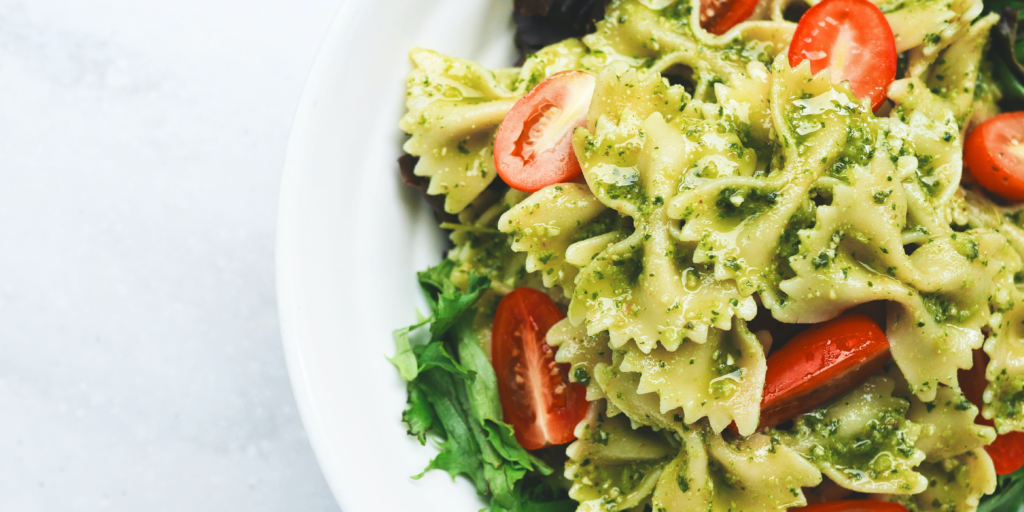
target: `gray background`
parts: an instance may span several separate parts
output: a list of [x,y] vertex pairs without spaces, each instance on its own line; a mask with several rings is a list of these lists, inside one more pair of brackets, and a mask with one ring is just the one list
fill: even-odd
[[275,208],[289,126],[309,66],[340,0],[1,0],[0,5],[0,393],[0,511],[122,510],[127,511],[306,511],[337,510],[306,439],[287,378],[277,323],[273,275]]

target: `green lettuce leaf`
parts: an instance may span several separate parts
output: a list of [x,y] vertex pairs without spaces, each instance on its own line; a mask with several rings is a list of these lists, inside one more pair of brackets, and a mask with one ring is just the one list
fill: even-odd
[[419,323],[393,331],[393,335],[396,345],[396,352],[394,357],[388,359],[399,371],[401,375],[406,381],[410,381],[416,378],[419,370],[416,356],[413,351],[410,339],[410,333],[427,323],[430,319],[424,319]]
[[430,331],[434,340],[439,340],[454,324],[466,310],[470,308],[490,285],[490,281],[487,277],[474,274],[470,274],[467,290],[464,294],[448,279],[455,266],[455,261],[446,259],[438,265],[418,274],[420,285],[425,294],[433,314],[430,324]]
[[[417,275],[431,310],[431,316],[420,323],[395,331],[396,354],[390,360],[408,384],[408,406],[402,416],[410,434],[425,444],[428,433],[437,436],[440,452],[416,479],[433,469],[445,471],[454,478],[462,474],[471,480],[480,494],[490,497],[492,510],[496,512],[558,512],[575,509],[575,502],[567,498],[567,493],[552,482],[558,478],[550,467],[518,444],[511,426],[503,422],[496,375],[472,327],[476,302],[491,284],[486,277],[471,274],[465,290],[460,289],[449,280],[455,262],[446,261]],[[429,322],[430,338],[426,343],[415,343],[411,334]]]
[[408,408],[402,413],[402,418],[408,427],[408,434],[417,438],[422,446],[426,444],[426,434],[432,430],[437,431],[443,438],[447,435],[427,394],[421,389],[419,384],[410,383],[408,387]]
[[438,443],[440,452],[419,475],[412,477],[419,480],[428,470],[439,469],[448,472],[453,478],[461,474],[471,478],[479,494],[488,494],[489,487],[485,476],[478,440],[474,432],[473,422],[459,396],[459,390],[464,391],[464,386],[459,386],[459,381],[440,369],[433,369],[421,373],[414,382],[429,400],[445,433],[444,440]]
[[433,342],[423,346],[414,348],[414,351],[418,364],[417,374],[430,369],[435,368],[441,369],[455,377],[468,380],[473,378],[473,372],[468,370],[453,359],[442,342]]
[[492,503],[492,512],[572,512],[576,511],[579,504],[575,501],[569,498],[564,488],[559,485],[558,477],[552,476],[540,476],[530,475],[516,483],[513,492],[513,506],[505,507]]

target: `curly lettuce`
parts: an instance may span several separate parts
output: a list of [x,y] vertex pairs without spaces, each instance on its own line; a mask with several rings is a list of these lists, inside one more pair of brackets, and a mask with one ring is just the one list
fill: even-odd
[[[402,415],[410,434],[425,445],[428,434],[438,438],[439,453],[416,479],[433,469],[445,470],[453,477],[464,475],[472,481],[480,495],[488,497],[493,512],[532,511],[558,512],[574,510],[575,506],[551,479],[552,468],[517,444],[511,426],[503,422],[495,373],[472,327],[476,303],[491,285],[488,278],[471,273],[465,290],[461,290],[449,279],[456,264],[452,259],[417,274],[431,310],[430,316],[411,326],[395,331],[396,353],[391,360],[408,384],[408,407]],[[415,343],[412,335],[420,332],[428,339],[423,343]]]

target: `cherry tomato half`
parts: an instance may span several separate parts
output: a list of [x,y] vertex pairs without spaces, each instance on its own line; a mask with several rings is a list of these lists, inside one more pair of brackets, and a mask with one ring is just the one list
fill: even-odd
[[734,26],[750,17],[758,4],[758,0],[701,0],[700,23],[704,29],[713,34],[719,35],[724,33]]
[[805,60],[810,60],[811,72],[816,74],[825,69],[830,69],[833,83],[849,81],[853,93],[859,98],[869,98],[875,111],[885,102],[887,87],[895,80],[897,65],[897,55],[894,37],[890,26],[879,8],[867,0],[825,0],[811,8],[802,16],[795,31],[788,55],[791,67],[795,67]]
[[[1024,432],[1012,432],[1005,434],[1000,434],[993,443],[985,447],[993,462],[997,474],[1002,475],[1013,473],[1024,466]],[[985,374],[989,359],[986,353],[982,350],[975,350],[973,356],[973,365],[971,369],[958,371],[958,379],[965,397],[980,409],[982,408],[982,395],[988,384]],[[976,419],[976,423],[994,427],[994,421],[985,419],[979,414]]]
[[1024,112],[1014,112],[997,115],[987,120],[972,132],[964,145],[964,165],[984,188],[1006,199],[1016,201],[1024,200]]
[[874,500],[847,500],[845,501],[838,501],[819,504],[798,508],[790,509],[790,512],[908,512],[904,506],[898,504]]
[[539,84],[513,106],[499,127],[494,146],[494,161],[499,176],[511,187],[522,191],[533,192],[552,184],[570,181],[582,172],[572,145],[572,134],[575,128],[584,126],[596,83],[595,76],[581,71],[570,70],[554,74]]
[[993,443],[985,447],[986,450],[993,461],[995,470],[998,475],[1007,475],[1015,472],[1024,466],[1024,432],[1015,431],[1004,434],[1000,434]]
[[814,326],[797,335],[767,360],[766,382],[762,401],[759,428],[772,427],[819,406],[859,385],[881,369],[890,359],[889,344],[885,334],[873,320],[861,313],[847,313],[828,322]]
[[492,333],[492,363],[496,373],[504,420],[513,426],[516,439],[526,450],[535,450],[547,446],[567,443],[575,439],[574,429],[587,413],[586,387],[570,382],[568,377],[569,365],[556,363],[554,359],[555,349],[546,343],[545,336],[550,327],[566,316],[545,293],[529,288],[519,288],[505,296],[497,306]]

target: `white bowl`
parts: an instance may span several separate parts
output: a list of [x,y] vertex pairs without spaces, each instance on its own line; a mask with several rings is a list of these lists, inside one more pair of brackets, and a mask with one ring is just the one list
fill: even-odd
[[394,353],[390,331],[415,321],[415,307],[425,312],[414,274],[442,258],[443,238],[423,200],[401,183],[396,162],[404,136],[396,126],[402,113],[409,49],[419,45],[500,68],[514,62],[510,0],[349,0],[340,8],[312,67],[293,125],[280,195],[277,247],[278,305],[289,372],[301,415],[322,470],[344,512],[370,512],[399,510],[478,511],[483,505],[467,480],[452,481],[445,473],[434,471],[418,481],[412,480],[437,452],[407,436],[400,417],[406,400],[404,383],[384,356]]

